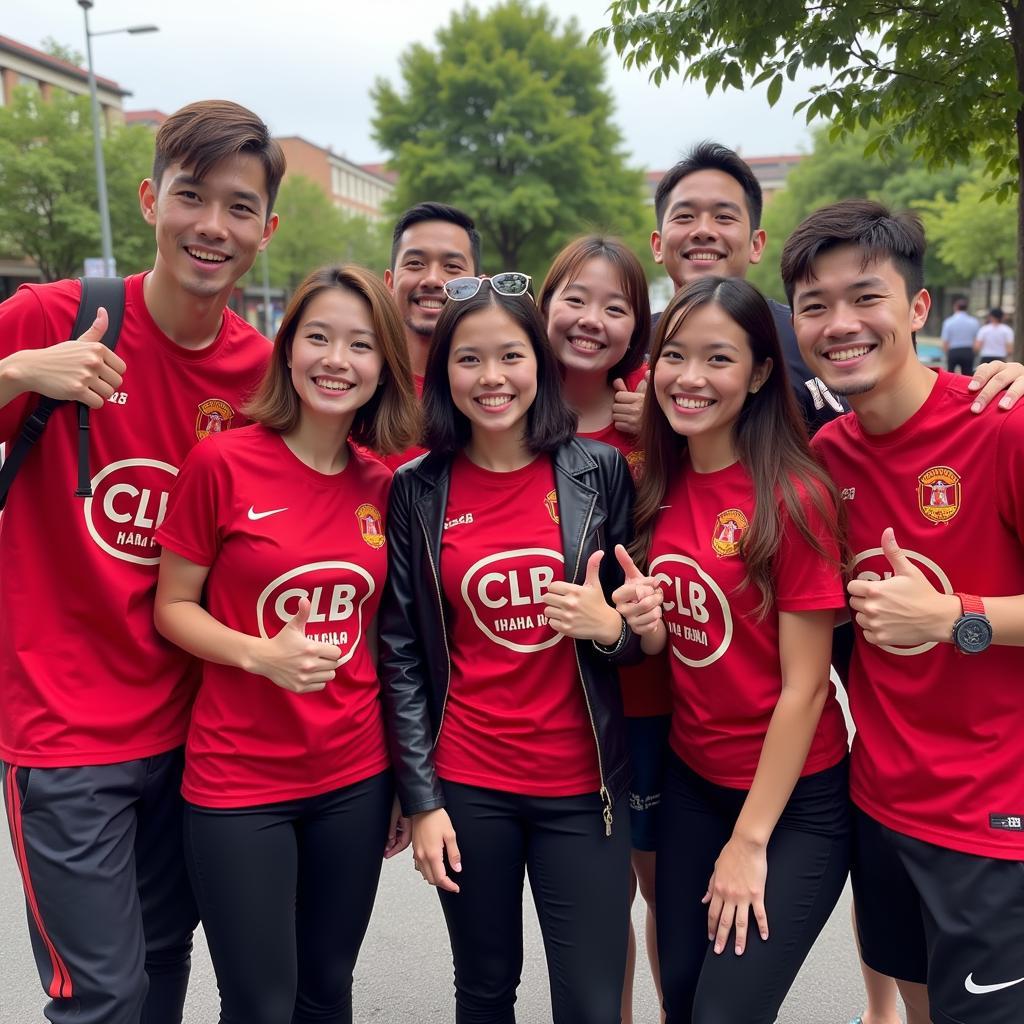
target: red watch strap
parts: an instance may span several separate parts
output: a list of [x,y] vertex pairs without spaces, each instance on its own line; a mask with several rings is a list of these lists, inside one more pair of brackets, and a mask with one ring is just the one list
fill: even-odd
[[956,595],[959,599],[961,603],[963,614],[972,614],[985,615],[985,611],[983,603],[980,597],[957,592]]

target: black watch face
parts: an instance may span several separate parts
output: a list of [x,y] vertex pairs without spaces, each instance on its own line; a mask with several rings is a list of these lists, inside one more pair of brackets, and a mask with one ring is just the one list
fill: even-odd
[[992,639],[992,628],[986,617],[969,614],[958,620],[954,633],[954,642],[959,650],[968,654],[974,654],[982,652],[990,646]]

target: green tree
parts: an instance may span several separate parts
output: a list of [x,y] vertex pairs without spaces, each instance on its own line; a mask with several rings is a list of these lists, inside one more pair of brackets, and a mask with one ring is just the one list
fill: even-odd
[[[0,208],[5,212],[0,220],[0,247],[9,254],[26,256],[37,264],[46,281],[80,274],[85,257],[100,255],[100,237],[89,101],[55,89],[51,99],[45,102],[36,89],[16,88],[10,105],[0,108]],[[139,182],[150,172],[153,147],[152,135],[142,127],[119,127],[111,131],[104,141],[115,257],[121,274],[143,269],[152,259],[153,245],[152,229],[145,224],[139,212],[137,192]]]
[[[820,207],[844,198],[869,197],[899,209],[909,209],[938,195],[952,199],[957,188],[971,173],[970,168],[961,165],[933,170],[923,167],[915,157],[914,147],[906,142],[898,144],[884,156],[863,157],[868,133],[862,129],[834,142],[827,127],[815,130],[813,150],[787,176],[785,189],[776,195],[765,208],[762,224],[768,236],[768,243],[761,263],[752,267],[748,278],[767,294],[781,301],[785,300],[778,269],[781,250],[790,233],[807,215]],[[964,279],[937,256],[933,244],[926,255],[926,281],[935,290]]]
[[[275,208],[280,217],[280,225],[269,251],[271,284],[292,292],[309,272],[317,267],[334,263],[357,262],[379,274],[387,264],[389,249],[384,226],[373,224],[365,218],[348,214],[336,208],[318,185],[307,177],[288,174],[279,192]],[[259,281],[258,264],[255,273]]]
[[53,36],[47,36],[41,42],[40,49],[47,54],[78,67],[85,66],[85,57],[81,52],[68,45],[60,42]]
[[767,83],[767,97],[773,105],[802,67],[819,73],[820,81],[811,88],[811,97],[796,104],[810,121],[821,116],[832,121],[834,139],[859,129],[871,129],[865,152],[891,154],[902,142],[912,142],[917,156],[931,166],[966,162],[977,154],[984,162],[985,175],[1003,200],[1017,194],[1017,327],[1024,326],[1024,195],[1020,185],[1024,172],[1024,0],[813,0],[779,0],[759,5],[740,0],[612,0],[609,9],[612,25],[595,33],[598,42],[612,42],[628,66],[651,67],[654,83],[681,72],[689,79],[703,81],[710,95],[717,87],[743,89],[746,82]]
[[1017,247],[1016,226],[1002,205],[995,201],[979,174],[959,185],[954,198],[941,195],[917,205],[938,257],[966,280],[981,274],[996,275],[998,279],[997,304],[1001,302],[1007,270],[1013,266]]
[[521,0],[509,0],[484,13],[465,6],[438,32],[435,51],[416,43],[401,58],[402,91],[381,79],[374,85],[376,139],[391,153],[391,166],[400,174],[392,208],[396,212],[424,199],[449,202],[469,212],[484,235],[484,260],[488,270],[520,269],[540,278],[557,249],[571,237],[594,228],[632,237],[646,230],[642,174],[627,167],[620,134],[612,119],[612,101],[606,85],[603,58],[586,43],[575,20],[561,26],[547,9]]

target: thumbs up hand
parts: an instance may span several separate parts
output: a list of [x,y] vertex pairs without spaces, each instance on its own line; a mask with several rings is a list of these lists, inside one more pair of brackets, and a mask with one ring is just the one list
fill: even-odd
[[639,636],[655,633],[661,628],[663,593],[654,578],[645,576],[639,570],[623,546],[617,545],[615,551],[616,557],[625,574],[625,582],[612,594],[616,610],[626,621],[632,631]]
[[327,683],[334,679],[342,653],[338,646],[317,642],[306,637],[305,630],[311,610],[309,599],[302,597],[296,615],[284,625],[275,637],[260,641],[251,671],[264,676],[282,688],[297,693],[317,692],[324,689]]
[[613,646],[619,639],[622,627],[621,616],[606,602],[599,574],[604,551],[595,551],[587,561],[584,583],[579,585],[561,581],[553,581],[544,594],[545,614],[553,630],[576,639],[593,640],[606,646]]
[[891,568],[892,575],[882,580],[854,579],[848,585],[851,608],[866,640],[878,646],[915,646],[926,643],[951,641],[952,625],[960,615],[960,603],[958,597],[939,592],[931,584],[920,569],[897,544],[892,527],[882,533],[881,548]]
[[615,392],[612,411],[613,423],[620,432],[631,437],[638,436],[640,429],[644,397],[647,387],[647,377],[645,377],[634,392],[629,391],[624,378],[617,378],[611,383]]
[[121,385],[126,367],[124,361],[101,342],[109,324],[107,311],[101,306],[93,323],[79,338],[43,348],[24,348],[12,354],[12,368],[18,393],[33,392],[56,399],[77,401],[98,410]]

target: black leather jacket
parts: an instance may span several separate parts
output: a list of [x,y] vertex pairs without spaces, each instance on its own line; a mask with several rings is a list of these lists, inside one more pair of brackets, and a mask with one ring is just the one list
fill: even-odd
[[[430,453],[400,468],[394,478],[388,512],[389,571],[379,614],[379,670],[398,794],[405,814],[410,815],[444,806],[445,800],[433,766],[433,751],[441,727],[450,680],[448,611],[441,592],[439,560],[453,457]],[[573,567],[571,582],[582,583],[588,558],[597,549],[605,552],[600,575],[607,596],[622,582],[623,574],[614,556],[614,544],[627,543],[632,534],[633,486],[625,460],[614,447],[575,437],[553,454],[564,562]],[[600,653],[590,641],[573,641],[599,760],[602,806],[608,835],[611,831],[613,803],[627,787],[631,777],[619,684],[613,662],[636,659],[640,640],[628,632],[625,644],[613,658]]]

